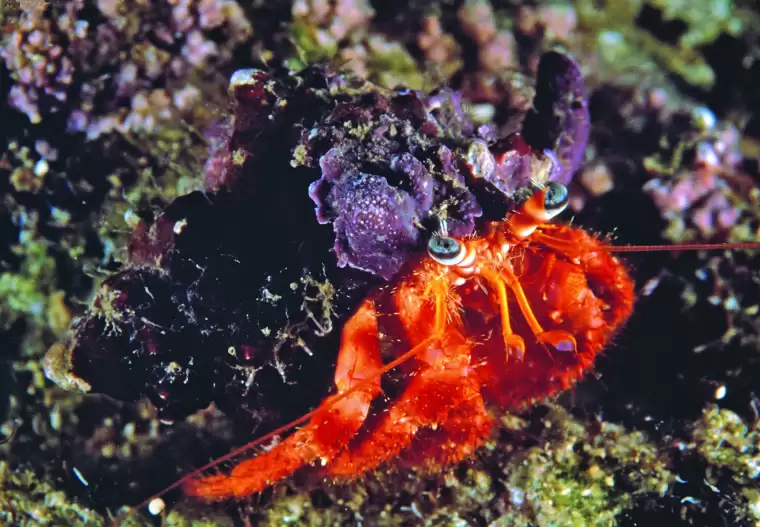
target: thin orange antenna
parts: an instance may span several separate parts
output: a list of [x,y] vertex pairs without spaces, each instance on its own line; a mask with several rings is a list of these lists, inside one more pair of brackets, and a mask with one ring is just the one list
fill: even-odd
[[741,250],[755,250],[760,249],[760,242],[737,242],[735,243],[708,243],[692,244],[654,245],[609,246],[610,252],[621,253],[646,252],[660,252],[683,251],[689,250],[693,251],[704,250],[732,250],[736,249]]

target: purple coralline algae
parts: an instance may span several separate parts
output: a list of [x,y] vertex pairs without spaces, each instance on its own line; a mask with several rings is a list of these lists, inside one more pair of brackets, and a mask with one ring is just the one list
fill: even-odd
[[[311,163],[317,157],[322,176],[310,186],[309,193],[316,206],[317,220],[322,223],[333,222],[336,239],[334,248],[339,264],[369,271],[386,279],[392,278],[406,260],[407,255],[419,248],[423,230],[430,232],[444,227],[453,235],[463,235],[474,231],[475,221],[482,213],[451,150],[436,138],[442,138],[446,133],[418,93],[411,92],[388,99],[377,97],[371,110],[347,105],[337,107],[323,124],[304,132],[304,163]],[[321,154],[325,144],[338,145]]]
[[314,26],[314,39],[324,47],[337,50],[338,43],[366,27],[375,13],[368,0],[295,0],[291,9],[291,13],[295,22]]
[[[618,193],[624,188],[629,189],[629,200],[635,193],[648,202],[643,206],[652,207],[664,223],[664,238],[679,242],[694,240],[731,241],[748,241],[755,236],[747,220],[754,216],[751,204],[756,198],[756,171],[754,159],[743,152],[740,143],[741,134],[734,124],[720,120],[709,108],[679,99],[663,87],[642,87],[599,90],[591,101],[596,108],[595,142],[597,149],[594,161],[580,170],[572,188],[571,208],[579,212],[588,198]],[[626,220],[618,218],[612,222],[618,226]]]
[[[499,139],[492,127],[472,125],[457,92],[443,89],[431,95],[406,89],[386,90],[347,75],[335,75],[313,66],[299,73],[240,70],[231,77],[230,92],[236,103],[234,115],[209,131],[210,156],[206,166],[206,190],[179,197],[154,219],[143,213],[128,244],[128,266],[103,281],[87,313],[75,320],[70,338],[51,348],[46,365],[47,376],[64,386],[105,393],[126,401],[147,396],[165,421],[182,417],[215,402],[220,409],[264,430],[302,414],[327,394],[339,344],[339,326],[373,286],[390,281],[396,272],[423,249],[428,235],[440,229],[461,236],[475,231],[479,221],[500,219],[523,187],[553,179],[567,181],[576,167],[576,156],[558,158],[548,146],[537,151],[517,133]],[[553,103],[544,99],[527,121],[546,120],[540,113],[570,111],[562,126],[549,129],[554,139],[530,132],[543,145],[563,145],[568,134],[584,140],[588,117],[561,97]],[[548,52],[541,77],[546,83],[570,77],[574,98],[582,87],[575,63],[566,56]],[[303,394],[296,402],[285,394],[295,382]],[[525,167],[544,167],[533,173]]]
[[584,155],[589,136],[590,124],[589,111],[586,90],[580,71],[577,67],[568,67],[567,60],[563,55],[556,53],[545,54],[539,64],[535,95],[532,108],[527,117],[524,126],[525,139],[533,148],[553,150],[562,164],[563,182],[567,184],[579,167]]
[[[684,134],[669,154],[670,158],[662,161],[656,155],[645,159],[645,166],[652,178],[643,186],[664,218],[669,223],[668,234],[671,238],[682,239],[693,237],[704,239],[722,237],[738,224],[742,213],[741,203],[747,203],[751,197],[748,193],[754,186],[753,180],[743,168],[744,158],[739,145],[740,134],[732,124],[719,123],[711,111],[703,107],[695,107],[677,112],[669,118],[670,123],[690,120],[695,128],[688,134]],[[691,229],[696,236],[686,234]]]
[[440,17],[433,14],[429,14],[422,19],[422,29],[417,38],[417,45],[423,53],[426,60],[440,67],[451,66],[458,67],[461,65],[461,51],[455,38],[450,34],[445,32]]
[[517,63],[517,42],[511,31],[504,29],[498,29],[492,6],[488,0],[466,0],[458,12],[458,16],[463,32],[475,41],[478,47],[478,59],[480,68],[486,73],[499,74],[507,71]]
[[14,82],[8,95],[11,106],[26,114],[33,124],[55,114],[65,116],[69,132],[84,132],[92,139],[109,132],[155,131],[157,123],[168,120],[174,112],[185,113],[201,98],[200,88],[187,80],[192,77],[203,78],[209,66],[220,67],[229,61],[234,49],[252,37],[252,28],[235,0],[182,0],[164,1],[102,0],[95,2],[81,0],[51,5],[47,10],[24,12],[13,31],[4,39],[0,53]]

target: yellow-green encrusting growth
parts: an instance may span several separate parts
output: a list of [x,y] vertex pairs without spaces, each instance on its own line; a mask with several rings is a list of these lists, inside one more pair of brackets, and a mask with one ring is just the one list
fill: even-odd
[[[746,29],[740,13],[732,0],[577,0],[576,7],[581,27],[590,30],[600,55],[606,64],[614,69],[627,68],[633,71],[645,66],[645,62],[653,61],[658,66],[680,77],[690,84],[707,89],[715,83],[715,73],[702,54],[701,48],[715,41],[721,34],[738,35]],[[644,7],[660,11],[663,21],[680,21],[686,25],[686,30],[675,45],[664,42],[637,25],[637,18]]]
[[[738,521],[747,522],[756,526],[760,525],[760,490],[756,481],[760,473],[760,420],[756,419],[750,423],[733,411],[713,405],[705,408],[701,417],[693,426],[692,441],[688,446],[696,451],[708,464],[706,472],[705,484],[709,484],[718,492],[726,494],[726,503],[731,503]],[[726,471],[739,487],[721,485],[718,478]]]

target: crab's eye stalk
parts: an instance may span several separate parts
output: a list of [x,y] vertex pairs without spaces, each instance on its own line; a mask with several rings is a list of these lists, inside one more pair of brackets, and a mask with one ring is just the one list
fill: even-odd
[[435,234],[430,239],[428,243],[428,254],[437,262],[444,265],[456,265],[464,259],[465,253],[465,248],[463,244],[454,238]]
[[559,182],[551,182],[547,184],[544,195],[544,208],[546,212],[550,217],[554,217],[564,211],[568,204],[569,194],[567,187]]

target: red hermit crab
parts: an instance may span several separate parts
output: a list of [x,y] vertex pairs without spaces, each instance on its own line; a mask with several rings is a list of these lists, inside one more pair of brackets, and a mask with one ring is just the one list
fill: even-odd
[[[239,498],[255,493],[309,464],[319,464],[327,476],[355,477],[399,455],[412,464],[435,465],[454,463],[469,455],[489,434],[493,422],[486,405],[515,406],[568,387],[582,375],[631,312],[634,297],[633,284],[623,264],[599,241],[580,229],[546,223],[566,207],[568,194],[565,186],[554,181],[535,193],[505,221],[490,223],[481,234],[463,238],[448,237],[444,229],[430,238],[425,255],[410,263],[393,283],[374,290],[345,324],[334,378],[335,392],[295,425],[308,419],[308,423],[271,449],[238,464],[230,474],[185,479],[184,489],[188,494],[208,499]],[[384,374],[396,369],[403,372],[399,393],[377,412],[373,409],[383,389]]]

